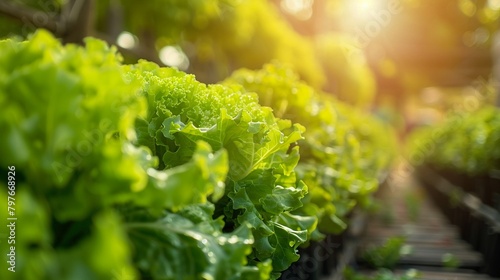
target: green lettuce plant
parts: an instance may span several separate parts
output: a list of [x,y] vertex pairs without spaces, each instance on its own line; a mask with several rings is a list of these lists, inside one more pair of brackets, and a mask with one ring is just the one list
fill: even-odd
[[388,167],[394,155],[394,141],[390,130],[367,115],[339,102],[327,94],[318,92],[300,80],[291,69],[277,64],[269,64],[258,70],[241,69],[236,72],[223,83],[251,94],[258,93],[261,104],[273,108],[275,115],[303,124],[307,129],[304,134],[305,139],[300,141],[301,156],[297,169],[298,176],[309,186],[309,194],[303,199],[304,206],[295,211],[298,213],[317,216],[319,220],[318,231],[314,232],[314,238],[320,238],[323,233],[340,233],[346,226],[346,216],[356,204],[366,205],[370,203],[370,196],[377,188],[381,172]]
[[500,140],[500,113],[499,109],[491,106],[486,106],[477,110],[469,112],[452,114],[441,124],[430,127],[422,128],[414,132],[408,140],[408,155],[413,164],[419,165],[425,163],[461,172],[465,174],[476,175],[494,173],[500,170],[500,147],[498,144]]
[[224,231],[232,231],[244,224],[250,225],[255,240],[254,249],[248,258],[250,263],[264,263],[271,259],[275,278],[299,257],[296,252],[298,246],[307,241],[308,231],[312,231],[316,225],[315,217],[293,216],[290,212],[302,206],[301,200],[307,192],[305,184],[297,180],[294,169],[299,159],[298,147],[293,147],[294,143],[302,138],[303,127],[285,120],[275,118],[270,109],[260,106],[256,95],[251,95],[219,85],[207,85],[197,82],[192,75],[187,75],[174,69],[162,68],[147,62],[142,62],[137,65],[126,67],[131,78],[142,83],[141,95],[148,99],[149,116],[137,120],[138,144],[149,147],[160,160],[160,168],[171,168],[185,163],[192,155],[195,143],[200,140],[208,143],[214,151],[227,151],[229,166],[225,191],[216,205],[215,213],[222,216],[225,223]]

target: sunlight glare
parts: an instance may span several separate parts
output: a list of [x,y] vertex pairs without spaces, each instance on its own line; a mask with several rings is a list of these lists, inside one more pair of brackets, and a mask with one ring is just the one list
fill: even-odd
[[169,66],[176,67],[181,70],[186,70],[189,66],[189,61],[187,57],[181,49],[177,47],[173,46],[166,46],[161,49],[159,53],[159,57],[162,62],[166,65]]
[[280,4],[281,4],[281,8],[286,12],[292,15],[301,20],[308,20],[312,15],[312,8],[314,1],[315,0],[282,0]]
[[353,15],[353,19],[357,21],[365,21],[370,19],[368,18],[371,18],[372,13],[380,10],[383,9],[383,3],[381,3],[385,1],[379,0],[357,0],[359,1],[354,1],[350,2],[350,10],[349,14]]
[[488,7],[493,10],[500,10],[500,0],[488,0]]
[[374,5],[373,1],[367,0],[363,1],[359,4],[359,7],[363,10],[370,10]]
[[121,47],[126,49],[130,49],[134,48],[137,42],[137,38],[131,33],[126,31],[122,31],[124,32],[121,32],[116,41],[117,45]]

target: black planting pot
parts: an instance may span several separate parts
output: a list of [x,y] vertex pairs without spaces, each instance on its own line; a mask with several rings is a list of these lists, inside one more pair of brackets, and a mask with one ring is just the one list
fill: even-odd
[[486,182],[485,181],[486,177],[477,175],[479,176],[474,177],[473,183],[469,186],[470,190],[464,189],[464,190],[469,193],[478,198],[484,203],[487,198],[486,195],[486,185],[485,187]]
[[464,215],[465,209],[460,205],[450,205],[451,211],[451,220],[452,224],[457,226],[460,230],[464,225],[463,223],[462,219],[463,220],[462,216]]
[[494,178],[488,174],[470,175],[460,171],[449,168],[437,167],[438,166],[429,165],[425,167],[435,172],[455,186],[460,187],[464,191],[473,195],[481,199],[491,199],[491,196],[488,196],[492,189],[496,189],[500,191],[500,178]]
[[[474,210],[470,209],[461,202],[454,206],[449,195],[442,192],[429,180],[422,180],[424,186],[427,190],[431,198],[450,222],[458,227],[461,238],[469,243],[474,249],[482,254],[484,259],[484,264],[480,271],[494,277],[500,277],[500,232],[494,231],[490,223],[484,217],[474,213]],[[470,176],[462,174],[452,170],[446,170],[433,168],[434,171],[464,192],[471,194],[480,199],[482,203],[500,212],[500,178],[487,175]],[[426,178],[426,174],[422,170],[418,170],[420,178]]]
[[485,221],[481,218],[480,225],[480,238],[481,240],[479,246],[479,251],[487,261],[488,257],[489,251],[491,247],[490,241],[490,236],[492,233],[490,225]]
[[474,182],[476,178],[464,173],[460,172],[457,171],[453,169],[433,166],[430,167],[430,168],[452,184],[459,187],[463,189],[464,191],[469,192],[473,191],[474,187]]
[[305,248],[299,247],[298,252],[300,256],[299,260],[291,265],[287,270],[283,271],[280,280],[318,280],[327,276],[331,276],[337,273],[336,269],[338,266],[340,257],[344,249],[345,241],[348,234],[348,229],[339,234],[327,234],[323,240],[319,241],[312,241],[309,246]]
[[299,253],[300,257],[298,261],[294,263],[286,270],[282,272],[280,279],[283,280],[316,280],[320,279],[320,269],[321,265],[320,261],[314,258],[314,252],[319,246],[318,242],[312,242],[309,246],[305,248],[299,248]]
[[325,260],[322,267],[322,275],[328,276],[332,274],[335,269],[338,265],[339,258],[340,254],[344,248],[343,247],[344,243],[343,241],[345,234],[333,235],[331,234],[326,236],[326,238],[322,242],[323,249],[321,253],[325,255]]
[[500,178],[490,176],[488,179],[487,184],[488,195],[491,199],[491,201],[488,205],[500,212]]
[[485,204],[500,211],[500,177],[494,177],[488,174],[469,175],[452,169],[441,168],[433,166],[427,168],[429,168],[434,171],[454,185],[458,187],[465,192],[469,193],[477,197]]
[[456,221],[455,214],[456,216],[456,205],[453,205],[450,199],[450,197],[441,192],[437,192],[436,195],[437,196],[439,200],[438,202],[441,209],[443,213],[450,222],[455,225],[457,224]]
[[486,267],[485,272],[489,275],[493,277],[500,277],[500,233],[496,232],[497,233],[490,234],[488,238],[489,249],[488,254],[485,259],[486,259]]
[[337,266],[340,254],[343,249],[343,243],[346,230],[343,234],[335,235],[331,234],[326,236],[323,240],[317,242],[315,241],[311,242],[309,246],[305,248],[300,247],[299,250],[300,257],[298,261],[294,263],[286,270],[282,274],[280,278],[282,280],[320,280],[322,275],[331,275]]
[[468,241],[468,236],[469,218],[470,215],[468,209],[462,206],[458,206],[456,207],[455,216],[455,220],[456,220],[455,224],[457,225],[460,235],[460,236],[463,240]]
[[479,251],[482,245],[482,241],[481,236],[482,236],[481,229],[481,219],[480,219],[476,216],[472,215],[471,220],[470,229],[470,233],[471,239],[469,243],[471,244],[474,249],[474,250]]

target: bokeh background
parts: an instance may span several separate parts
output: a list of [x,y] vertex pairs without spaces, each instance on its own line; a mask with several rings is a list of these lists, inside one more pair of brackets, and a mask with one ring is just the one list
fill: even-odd
[[416,126],[433,123],[442,119],[448,111],[474,107],[484,103],[496,102],[495,67],[500,51],[500,36],[497,31],[500,12],[500,1],[496,0],[304,0],[156,0],[141,1],[120,0],[1,0],[0,5],[0,37],[17,36],[26,37],[37,28],[46,28],[66,42],[81,43],[85,36],[95,36],[118,46],[128,63],[142,58],[195,74],[198,80],[209,83],[221,81],[238,68],[258,69],[266,63],[273,61],[288,65],[298,72],[301,78],[316,89],[331,93],[346,102],[373,112],[396,127],[402,135]]

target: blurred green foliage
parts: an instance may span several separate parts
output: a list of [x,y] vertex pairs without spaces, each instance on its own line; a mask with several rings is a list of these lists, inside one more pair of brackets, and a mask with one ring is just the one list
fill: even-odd
[[[0,144],[2,169],[12,165],[16,167],[16,216],[18,220],[16,247],[16,273],[9,272],[4,261],[0,273],[1,279],[113,279],[113,272],[122,271],[133,276],[137,274],[131,262],[131,252],[120,217],[111,207],[114,203],[132,201],[138,191],[144,189],[147,175],[139,159],[142,155],[140,149],[130,153],[123,152],[127,138],[133,137],[133,122],[136,115],[144,114],[145,104],[134,96],[134,86],[125,84],[121,75],[119,60],[114,50],[95,40],[88,40],[86,48],[71,46],[64,48],[50,35],[45,32],[38,32],[30,42],[0,41],[0,103],[3,108],[0,125],[4,134]],[[1,200],[6,201],[6,192],[1,192]],[[2,241],[2,252],[6,251],[6,243]],[[121,137],[112,137],[116,133],[120,133]],[[7,187],[2,182],[2,190]],[[103,77],[108,82],[102,83]]]
[[471,175],[475,175],[488,174],[500,169],[500,109],[489,106],[485,107],[474,111],[452,114],[441,124],[434,126],[420,129],[413,133],[408,142],[408,154],[409,158],[414,164],[419,165],[426,163],[435,165],[442,168],[451,169]]
[[346,280],[403,280],[420,279],[420,273],[414,269],[410,269],[401,275],[398,275],[390,270],[386,269],[379,269],[374,275],[369,275],[358,273],[352,268],[348,267],[344,272],[344,276]]
[[366,108],[372,105],[376,94],[376,82],[375,77],[368,65],[362,51],[355,40],[349,36],[338,33],[325,33],[314,38],[315,44],[315,52],[328,79],[328,83],[323,86],[323,89],[333,94],[340,100],[356,107]]
[[459,267],[460,267],[460,260],[453,254],[449,253],[445,253],[442,257],[442,261],[445,268],[451,269],[455,269]]
[[[102,35],[105,39],[114,43],[121,31],[131,32],[138,39],[137,44],[141,54],[158,58],[160,49],[166,46],[176,46],[185,52],[189,60],[188,72],[195,74],[199,80],[207,82],[217,82],[229,76],[232,71],[242,67],[257,69],[270,62],[276,60],[289,66],[306,82],[314,88],[327,90],[337,95],[340,99],[353,105],[367,107],[372,104],[375,92],[375,81],[359,48],[349,37],[331,33],[314,32],[310,34],[300,34],[293,28],[273,1],[261,0],[212,0],[208,1],[190,0],[186,1],[172,0],[156,0],[141,2],[125,0],[95,1],[95,8],[91,12],[91,17],[95,18],[90,35]],[[37,9],[36,17],[47,21],[51,16],[60,14],[64,6],[58,1],[30,1],[16,2]],[[22,20],[17,24],[8,19],[0,17],[6,24],[6,30],[0,32],[3,36],[17,34],[25,36],[37,28]],[[76,29],[83,26],[66,26]],[[56,34],[64,38],[65,34]]]
[[376,268],[381,268],[392,269],[399,261],[402,254],[402,250],[404,247],[405,241],[405,237],[392,237],[388,239],[383,245],[366,249],[363,253],[363,258],[371,267]]

